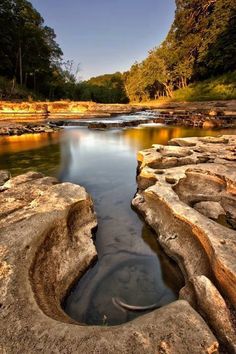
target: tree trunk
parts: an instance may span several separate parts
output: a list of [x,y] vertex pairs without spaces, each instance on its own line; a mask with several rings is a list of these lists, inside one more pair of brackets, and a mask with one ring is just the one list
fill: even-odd
[[28,77],[28,73],[25,73],[25,78],[24,85],[27,86]]
[[14,91],[15,87],[15,76],[12,81],[11,94],[12,95]]
[[36,72],[34,70],[34,90],[36,93]]
[[19,66],[20,80],[20,84],[22,87],[23,83],[23,77],[22,62],[22,54],[21,41],[19,44]]
[[172,91],[168,85],[166,84],[164,84],[166,90],[167,96],[171,97],[169,98],[173,97],[173,95]]

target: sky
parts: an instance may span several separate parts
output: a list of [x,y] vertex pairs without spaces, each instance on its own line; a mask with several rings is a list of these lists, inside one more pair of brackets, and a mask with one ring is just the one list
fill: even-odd
[[32,4],[41,14],[45,20],[45,24],[53,28],[57,36],[56,40],[59,44],[64,54],[65,60],[73,60],[75,65],[79,64],[80,70],[79,75],[81,79],[86,80],[91,77],[118,71],[122,72],[128,70],[135,61],[141,62],[147,55],[149,50],[160,44],[165,38],[172,23],[174,18],[175,4],[175,0],[31,0]]

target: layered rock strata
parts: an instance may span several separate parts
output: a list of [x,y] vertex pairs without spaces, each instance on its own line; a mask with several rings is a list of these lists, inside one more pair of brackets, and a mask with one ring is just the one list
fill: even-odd
[[[2,171],[0,176],[0,281],[1,314],[0,331],[1,329],[0,348],[1,353],[113,353],[118,354],[129,353],[166,353],[181,354],[218,353],[218,342],[201,316],[184,300],[180,300],[126,324],[114,327],[89,327],[77,324],[62,311],[61,304],[72,283],[82,275],[96,258],[96,252],[92,239],[92,231],[97,225],[91,198],[82,187],[68,183],[59,184],[56,179],[31,172],[11,179],[8,172]],[[201,292],[202,286],[195,290]]]
[[[44,124],[49,121],[55,124],[72,124],[73,120],[97,118],[108,118],[117,115],[125,114],[125,115],[145,110],[152,110],[156,116],[154,122],[183,126],[211,128],[223,128],[236,126],[236,100],[230,100],[228,101],[200,102],[163,102],[161,101],[151,102],[147,104],[143,103],[137,104],[100,104],[92,102],[61,101],[49,102],[10,102],[0,101],[0,120],[2,127],[0,125],[0,135],[6,134],[10,124],[27,122]],[[113,123],[114,127],[120,127],[129,126],[129,122],[117,124]],[[26,124],[18,128],[18,135],[23,128],[28,128]],[[105,128],[112,127],[112,124],[107,124]],[[139,125],[134,122],[131,126]]]
[[181,291],[180,297],[188,300],[205,319],[219,339],[228,348],[229,352],[236,352],[236,340],[233,315],[236,307],[236,151],[236,136],[173,139],[169,142],[169,146],[155,145],[150,149],[139,152],[138,157],[139,167],[138,178],[138,191],[133,201],[133,205],[144,217],[146,221],[156,232],[159,242],[168,254],[177,261],[185,277],[186,285]]
[[142,110],[142,108],[127,104],[100,104],[93,102],[60,101],[50,102],[8,102],[0,101],[0,120],[18,121],[21,120],[32,120],[34,121],[46,119],[70,119],[83,117],[109,117],[116,114],[128,114],[133,112]]
[[179,110],[175,110],[169,109],[171,110],[164,110],[158,111],[159,117],[161,119],[168,125],[172,125],[192,127],[207,128],[230,128],[236,126],[236,112],[232,111],[218,110]]

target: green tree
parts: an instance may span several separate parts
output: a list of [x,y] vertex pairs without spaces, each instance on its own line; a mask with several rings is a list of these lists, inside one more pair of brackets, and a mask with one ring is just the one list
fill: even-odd
[[40,14],[32,5],[28,0],[1,0],[0,7],[0,29],[1,33],[0,42],[0,75],[4,76],[14,81],[15,79],[21,85],[45,95],[48,96],[50,91],[50,85],[53,81],[55,68],[59,68],[62,56],[62,52],[55,40],[55,33],[50,27],[44,26],[44,21]]
[[126,87],[128,95],[131,100],[139,100],[156,98],[161,95],[172,96],[172,91],[178,88],[186,87],[191,82],[207,78],[231,71],[236,70],[236,0],[176,0],[176,8],[175,19],[167,36],[163,43],[157,48],[149,52],[148,57],[141,63],[136,63],[125,76]]

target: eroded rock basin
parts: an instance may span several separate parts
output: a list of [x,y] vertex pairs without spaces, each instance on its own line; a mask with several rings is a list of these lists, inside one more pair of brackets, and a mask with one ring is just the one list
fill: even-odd
[[[67,185],[60,187],[55,180],[43,180],[42,196],[33,195],[33,200],[28,200],[23,215],[17,208],[9,213],[12,225],[16,214],[23,229],[18,243],[11,241],[4,253],[7,278],[6,290],[9,296],[4,302],[4,315],[7,320],[11,319],[12,326],[7,331],[5,346],[11,352],[13,341],[15,345],[15,352],[21,352],[23,344],[19,338],[24,335],[26,348],[34,348],[36,352],[43,348],[45,352],[49,352],[51,347],[63,353],[66,344],[68,352],[77,352],[78,348],[88,353],[92,351],[117,353],[146,352],[154,353],[168,346],[173,353],[188,353],[191,345],[191,352],[196,353],[204,352],[208,349],[214,351],[217,347],[216,340],[204,322],[189,305],[183,301],[179,301],[137,319],[129,324],[109,330],[105,328],[109,321],[107,314],[103,315],[112,298],[122,288],[121,296],[128,302],[137,305],[146,305],[160,300],[160,290],[166,289],[167,303],[176,300],[178,291],[182,285],[175,268],[168,258],[157,258],[156,253],[157,248],[150,239],[151,231],[143,227],[143,223],[130,207],[130,202],[135,191],[135,152],[142,147],[149,147],[152,140],[156,143],[169,134],[177,134],[179,130],[147,128],[113,131],[106,137],[107,132],[91,132],[81,129],[69,130],[61,135],[62,143],[61,180],[82,183],[94,197],[99,226],[96,238],[96,246],[98,253],[98,263],[86,275],[78,285],[80,295],[84,291],[83,301],[79,309],[83,310],[81,317],[85,316],[84,322],[106,325],[102,327],[87,329],[67,323],[74,322],[60,309],[66,290],[77,278],[83,274],[96,257],[96,253],[91,237],[95,223],[91,204],[82,190],[75,192],[75,187]],[[40,168],[40,162],[44,164],[44,172],[49,168],[52,173],[52,164],[48,167],[44,157],[40,158],[44,150],[50,151],[48,145],[41,149],[22,152],[22,143],[18,156],[6,155],[20,170],[23,157],[31,156],[31,162]],[[16,229],[4,224],[3,240],[14,239]],[[50,200],[53,192],[55,197],[53,205],[45,210],[37,209],[37,205]],[[122,323],[132,319],[132,313],[123,312],[121,319],[120,313],[113,316]],[[54,135],[54,143],[51,147],[54,153],[53,165],[59,156],[57,141],[58,137]],[[86,206],[90,212],[79,218],[81,211]],[[21,267],[15,271],[15,265],[20,263],[20,259],[25,259]],[[32,291],[28,282],[27,272],[31,274]],[[1,159],[2,167],[7,167],[8,161]],[[54,213],[55,205],[60,205],[60,211]],[[41,223],[42,217],[39,213],[44,213],[44,227]],[[19,255],[11,251],[18,246]],[[177,326],[181,325],[184,330],[178,333]],[[11,297],[19,299],[14,306]],[[193,328],[193,322],[195,327],[191,334],[187,328]],[[196,327],[201,333],[201,337],[195,332]],[[22,244],[24,232],[28,235]],[[97,315],[99,303],[102,310]],[[40,339],[35,347],[35,342],[40,334]],[[57,200],[60,194],[65,200]],[[9,209],[13,202],[9,199]],[[100,144],[105,139],[105,146]],[[35,226],[38,232],[33,233]],[[79,275],[76,269],[82,270]],[[75,257],[77,251],[80,257]],[[15,309],[13,314],[9,309]],[[14,197],[9,194],[8,199]],[[30,317],[30,324],[26,324]],[[23,204],[20,198],[19,205]],[[76,224],[77,217],[80,221]],[[154,287],[159,283],[159,288]],[[49,199],[45,198],[46,193]]]

